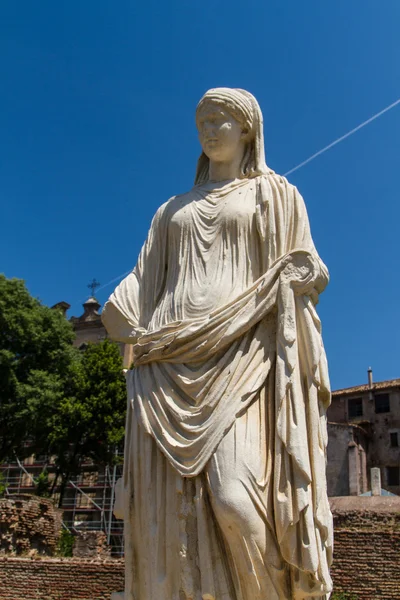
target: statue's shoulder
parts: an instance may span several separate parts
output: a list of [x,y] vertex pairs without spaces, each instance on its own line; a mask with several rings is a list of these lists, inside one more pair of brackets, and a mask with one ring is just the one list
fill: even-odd
[[167,214],[172,212],[180,207],[189,203],[195,199],[199,195],[195,193],[197,188],[196,186],[188,191],[171,197],[156,211],[161,213],[159,214]]
[[271,169],[269,173],[261,176],[263,178],[276,186],[292,191],[297,190],[296,186],[290,183],[285,176],[279,174],[274,172]]
[[184,204],[188,203],[194,199],[193,189],[188,192],[171,197],[158,208],[153,218],[152,225],[157,227],[166,225],[166,224],[174,213]]
[[292,205],[300,200],[301,202],[301,195],[295,185],[289,182],[285,176],[276,173],[272,171],[271,172],[261,176],[269,184],[270,188],[274,189],[276,194],[280,199],[283,204],[287,204]]
[[182,193],[173,196],[164,204],[168,206],[179,204],[192,200],[196,195],[198,193],[198,189],[202,186],[195,186],[190,189]]
[[176,198],[177,200],[178,196],[173,196],[170,198],[165,202],[161,205],[159,207],[156,212],[153,218],[157,221],[161,220],[165,217],[168,212],[168,209],[176,203]]

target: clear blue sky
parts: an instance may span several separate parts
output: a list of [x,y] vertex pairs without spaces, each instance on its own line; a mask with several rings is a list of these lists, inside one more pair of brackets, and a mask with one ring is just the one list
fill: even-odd
[[[56,1],[4,0],[0,7],[0,181],[1,203],[0,269],[9,277],[23,278],[31,292],[49,306],[63,299],[72,305],[69,315],[79,315],[93,276],[104,284],[133,267],[155,209],[168,198],[191,188],[199,147],[194,122],[195,104],[207,88],[218,86],[245,87],[257,97],[264,113],[267,161],[276,172],[283,173],[400,97],[400,0],[338,0],[334,2],[285,0],[182,0]],[[399,241],[400,105],[289,177],[305,197],[317,249],[331,271],[331,283],[319,302],[333,388],[366,382],[368,365],[372,365],[376,381],[400,376]],[[98,291],[98,298],[103,304],[115,284]]]

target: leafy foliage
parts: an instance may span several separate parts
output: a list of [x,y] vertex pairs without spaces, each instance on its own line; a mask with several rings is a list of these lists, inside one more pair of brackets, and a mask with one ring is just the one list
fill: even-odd
[[3,473],[0,472],[0,498],[4,497],[7,487],[4,482],[4,477]]
[[97,344],[90,344],[84,352],[80,361],[76,363],[75,380],[75,394],[61,399],[57,410],[53,415],[49,432],[49,451],[57,457],[56,462],[59,474],[64,484],[75,473],[79,471],[82,460],[88,458],[100,463],[114,462],[115,449],[123,441],[126,404],[126,394],[125,381],[122,371],[122,359],[117,345],[107,340]]
[[[53,488],[61,481],[61,501],[68,478],[79,471],[82,461],[86,458],[102,463],[113,461],[116,448],[123,440],[126,405],[125,379],[122,372],[122,359],[117,345],[107,340],[97,344],[90,344],[83,353],[72,346],[74,333],[70,324],[60,311],[47,308],[31,296],[22,281],[15,279],[9,280],[0,274],[0,462],[16,453],[20,458],[34,452],[53,456],[57,470]],[[42,474],[37,484],[42,493],[46,492],[46,475]]]
[[46,498],[50,496],[50,487],[48,475],[47,470],[43,470],[35,479],[35,486],[36,484],[35,493],[37,496]]
[[0,274],[0,461],[11,455],[16,448],[21,456],[24,452],[24,441],[34,433],[39,435],[42,428],[42,414],[38,411],[53,404],[63,395],[66,380],[76,352],[71,345],[74,335],[72,328],[60,312],[44,306],[29,294],[22,280],[9,279]]
[[62,528],[58,542],[57,547],[57,555],[64,557],[72,557],[73,555],[74,535],[67,530]]

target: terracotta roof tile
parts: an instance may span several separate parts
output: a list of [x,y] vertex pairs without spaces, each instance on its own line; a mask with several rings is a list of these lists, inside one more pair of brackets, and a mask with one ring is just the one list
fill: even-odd
[[[332,396],[335,397],[344,395],[348,395],[360,392],[365,392],[369,391],[369,387],[368,383],[366,384],[360,385],[342,389],[336,390],[332,392]],[[373,384],[372,391],[394,388],[395,387],[400,387],[400,378],[396,379],[388,380],[380,382],[376,382]]]

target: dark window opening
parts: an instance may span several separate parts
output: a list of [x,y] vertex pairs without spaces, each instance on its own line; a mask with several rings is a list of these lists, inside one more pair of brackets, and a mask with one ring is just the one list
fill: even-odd
[[399,446],[398,439],[398,432],[391,432],[390,435],[390,446],[393,447],[397,447]]
[[391,467],[386,467],[387,475],[387,485],[391,487],[396,487],[400,485],[400,471],[399,467],[395,466],[397,467],[389,466]]
[[383,413],[390,412],[390,403],[389,394],[385,393],[386,394],[380,394],[375,396],[375,413]]
[[348,410],[349,418],[353,418],[360,417],[363,415],[363,407],[362,398],[354,398],[348,400]]

